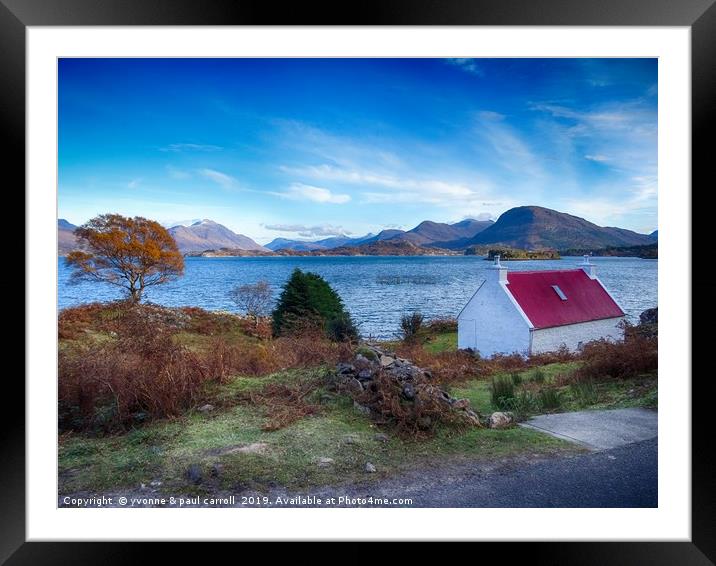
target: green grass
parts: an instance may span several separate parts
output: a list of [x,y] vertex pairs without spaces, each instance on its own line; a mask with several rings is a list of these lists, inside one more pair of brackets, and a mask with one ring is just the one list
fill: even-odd
[[[585,396],[576,394],[572,386],[563,386],[557,388],[561,396],[561,405],[557,410],[564,412],[591,409],[610,409],[634,407],[658,408],[658,381],[656,375],[646,375],[630,379],[610,382],[594,383],[594,396],[585,403]],[[488,414],[499,409],[492,405],[490,380],[481,379],[469,381],[451,388],[451,394],[456,397],[469,399],[472,406],[481,414]],[[520,372],[523,386],[536,388],[535,394],[544,387],[554,387],[555,376],[571,372],[580,364],[573,362],[544,365],[541,369],[545,377],[544,383],[530,385],[532,370]],[[541,408],[535,407],[531,414],[539,413]],[[506,378],[511,378],[511,374],[504,374]],[[521,390],[518,385],[516,391]]]
[[[153,480],[162,480],[162,489],[192,491],[249,488],[262,490],[274,485],[298,488],[363,480],[370,481],[448,457],[459,458],[472,457],[489,458],[527,452],[531,454],[575,449],[571,445],[545,435],[519,428],[504,430],[472,429],[462,432],[446,429],[438,430],[436,436],[427,440],[404,440],[380,428],[355,410],[350,399],[338,395],[322,394],[322,412],[304,418],[281,430],[270,432],[260,430],[265,418],[262,408],[240,404],[218,408],[208,414],[193,412],[178,420],[157,422],[123,435],[96,438],[75,434],[61,439],[59,452],[60,492],[67,493],[84,490],[98,491],[124,487],[135,487]],[[263,378],[238,378],[226,387],[221,398],[215,390],[211,399],[231,400],[236,393],[256,389],[268,380],[306,379],[310,371],[286,372]],[[190,464],[200,465],[205,479],[200,486],[189,486],[183,475]],[[229,449],[264,442],[265,450],[251,454]],[[321,457],[334,459],[334,464],[324,468],[316,464]],[[379,471],[374,474],[365,474],[365,462],[372,462]],[[375,441],[374,434],[384,431],[391,439],[387,442]],[[211,478],[210,470],[217,463],[223,468],[218,478]]]
[[428,340],[424,346],[424,348],[427,352],[435,354],[446,351],[453,351],[457,350],[457,332],[446,332],[432,335]]

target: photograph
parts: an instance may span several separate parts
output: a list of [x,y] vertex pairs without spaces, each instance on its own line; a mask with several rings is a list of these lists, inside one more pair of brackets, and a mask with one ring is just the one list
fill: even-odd
[[658,508],[659,59],[655,57],[191,57],[57,57],[57,508]]

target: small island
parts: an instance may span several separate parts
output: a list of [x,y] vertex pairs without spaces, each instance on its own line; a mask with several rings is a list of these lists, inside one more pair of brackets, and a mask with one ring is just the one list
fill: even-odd
[[464,255],[478,255],[485,256],[485,260],[494,260],[495,256],[499,255],[504,260],[518,261],[521,260],[546,260],[561,259],[559,252],[551,249],[529,250],[508,247],[492,248],[488,248],[477,246],[470,246],[465,250]]

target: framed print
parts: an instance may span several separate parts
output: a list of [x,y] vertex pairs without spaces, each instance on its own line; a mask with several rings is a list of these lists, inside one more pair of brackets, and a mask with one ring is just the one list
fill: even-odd
[[[692,300],[711,295],[708,275],[692,275],[708,222],[692,222],[693,185],[705,183],[709,126],[713,125],[715,7],[707,0],[680,3],[518,2],[497,8],[490,2],[360,4],[350,20],[308,7],[300,15],[270,14],[258,3],[93,3],[2,0],[3,117],[10,146],[8,160],[26,194],[26,384],[8,383],[8,399],[25,398],[25,414],[4,427],[3,515],[7,514],[0,555],[8,564],[55,563],[82,552],[88,561],[136,559],[141,549],[129,541],[382,540],[528,541],[537,562],[708,563],[714,558],[713,461],[709,454],[706,387],[692,363],[692,353],[704,352],[709,331],[692,330]],[[711,301],[700,301],[693,320],[708,320]]]

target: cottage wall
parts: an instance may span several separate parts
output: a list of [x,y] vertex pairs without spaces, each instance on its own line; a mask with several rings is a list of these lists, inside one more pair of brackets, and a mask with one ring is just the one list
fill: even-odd
[[458,348],[462,349],[471,348],[478,351],[481,355],[486,357],[499,353],[528,353],[530,337],[529,326],[505,290],[502,283],[498,282],[496,273],[490,273],[487,280],[480,287],[458,317]]
[[624,317],[612,318],[542,329],[535,329],[532,333],[532,339],[531,354],[556,351],[564,344],[570,351],[576,351],[584,343],[603,338],[613,341],[621,341],[624,337],[624,330],[620,325]]

